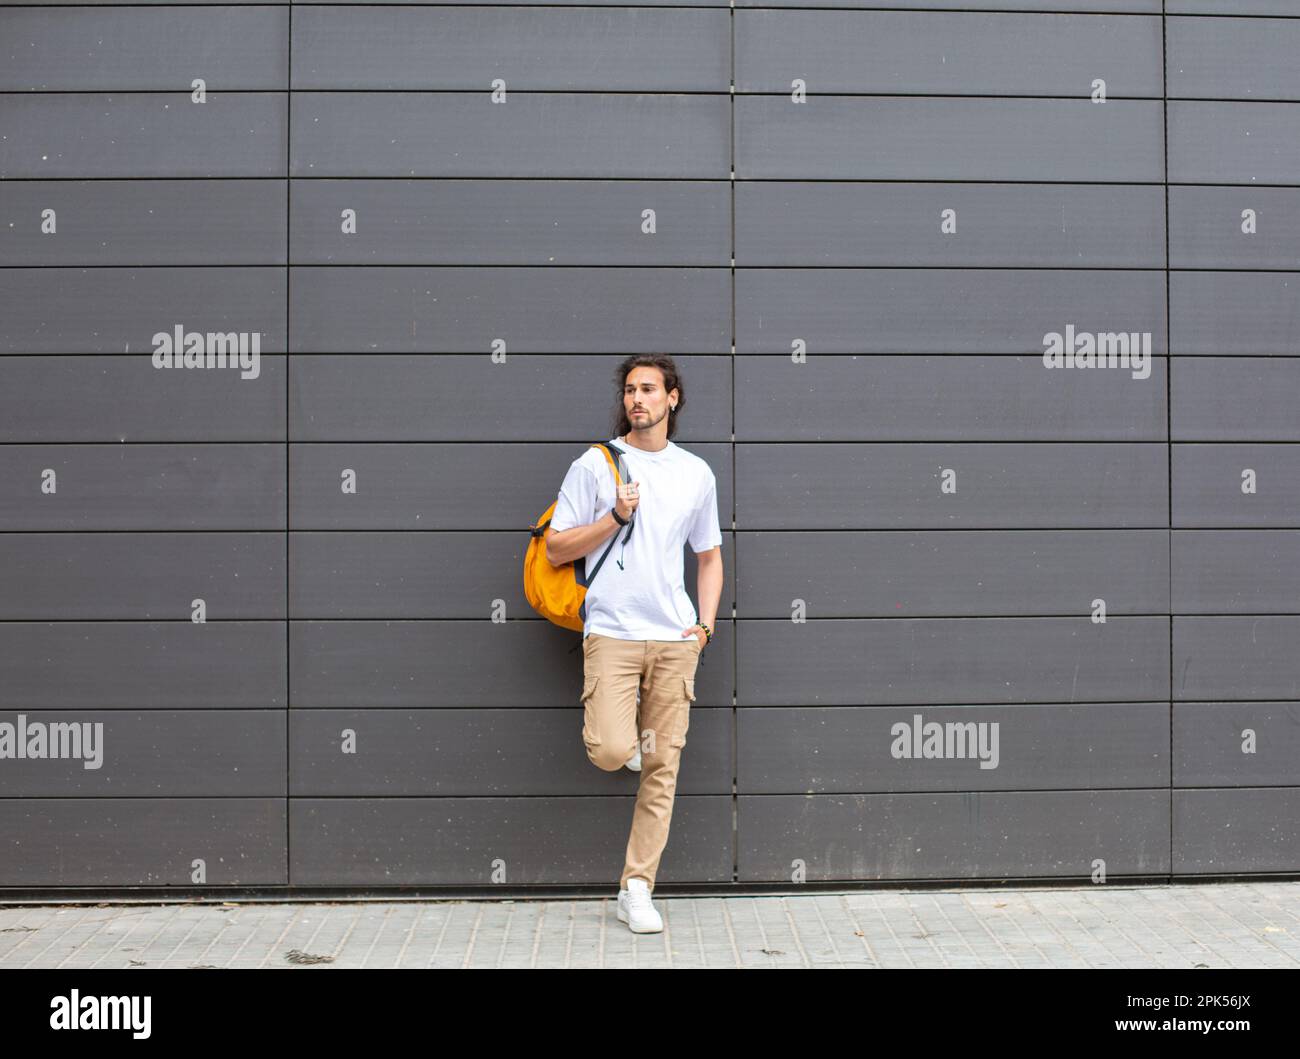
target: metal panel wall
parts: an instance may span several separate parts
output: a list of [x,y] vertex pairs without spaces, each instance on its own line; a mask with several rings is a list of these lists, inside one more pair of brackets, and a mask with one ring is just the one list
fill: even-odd
[[[661,882],[728,885],[871,880],[1166,877],[1300,871],[1300,174],[1300,11],[1284,0],[860,0],[507,2],[0,3],[0,888],[614,885],[637,776],[592,770],[580,749],[576,638],[533,614],[519,584],[527,528],[584,444],[606,434],[618,361],[636,351],[677,356],[691,396],[677,439],[717,473],[726,577],[716,639],[704,656]],[[246,358],[162,363],[156,351],[179,329]],[[1103,357],[1049,367],[1053,344]]]

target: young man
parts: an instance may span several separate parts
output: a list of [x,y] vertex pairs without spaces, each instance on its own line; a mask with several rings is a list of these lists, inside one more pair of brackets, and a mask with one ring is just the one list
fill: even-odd
[[[619,368],[623,396],[612,443],[623,449],[629,481],[617,487],[602,449],[590,448],[570,466],[562,485],[546,541],[548,559],[554,566],[584,558],[586,571],[592,570],[615,532],[619,538],[586,592],[584,622],[583,738],[590,761],[608,772],[627,765],[641,776],[618,898],[618,918],[636,933],[662,931],[662,919],[650,900],[658,866],[669,833],[680,754],[685,744],[698,660],[712,634],[723,583],[716,477],[706,462],[670,441],[684,405],[683,387],[671,356],[630,356]],[[698,615],[684,587],[683,547],[688,542],[698,558]]]

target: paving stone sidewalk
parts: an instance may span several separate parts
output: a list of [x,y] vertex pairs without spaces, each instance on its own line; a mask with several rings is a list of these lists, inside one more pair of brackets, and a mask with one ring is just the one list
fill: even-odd
[[1300,967],[1300,881],[1078,888],[869,890],[751,896],[655,897],[666,926],[662,935],[633,935],[615,917],[614,899],[359,900],[351,902],[143,903],[115,905],[27,904],[0,906],[0,968],[374,967],[497,968],[552,967],[1093,967],[1229,968]]

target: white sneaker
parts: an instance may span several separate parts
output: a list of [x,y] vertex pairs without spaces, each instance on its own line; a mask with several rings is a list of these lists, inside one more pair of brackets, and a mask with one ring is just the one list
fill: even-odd
[[638,933],[662,932],[663,926],[661,915],[653,907],[650,891],[646,881],[638,877],[628,879],[628,888],[619,890],[617,905],[617,917],[619,921],[627,923],[631,931]]

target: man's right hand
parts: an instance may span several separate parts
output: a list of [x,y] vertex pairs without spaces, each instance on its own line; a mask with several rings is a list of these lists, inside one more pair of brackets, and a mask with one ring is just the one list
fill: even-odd
[[630,519],[632,514],[637,508],[639,504],[639,482],[634,481],[630,483],[625,483],[617,485],[617,497],[615,509],[621,518]]

